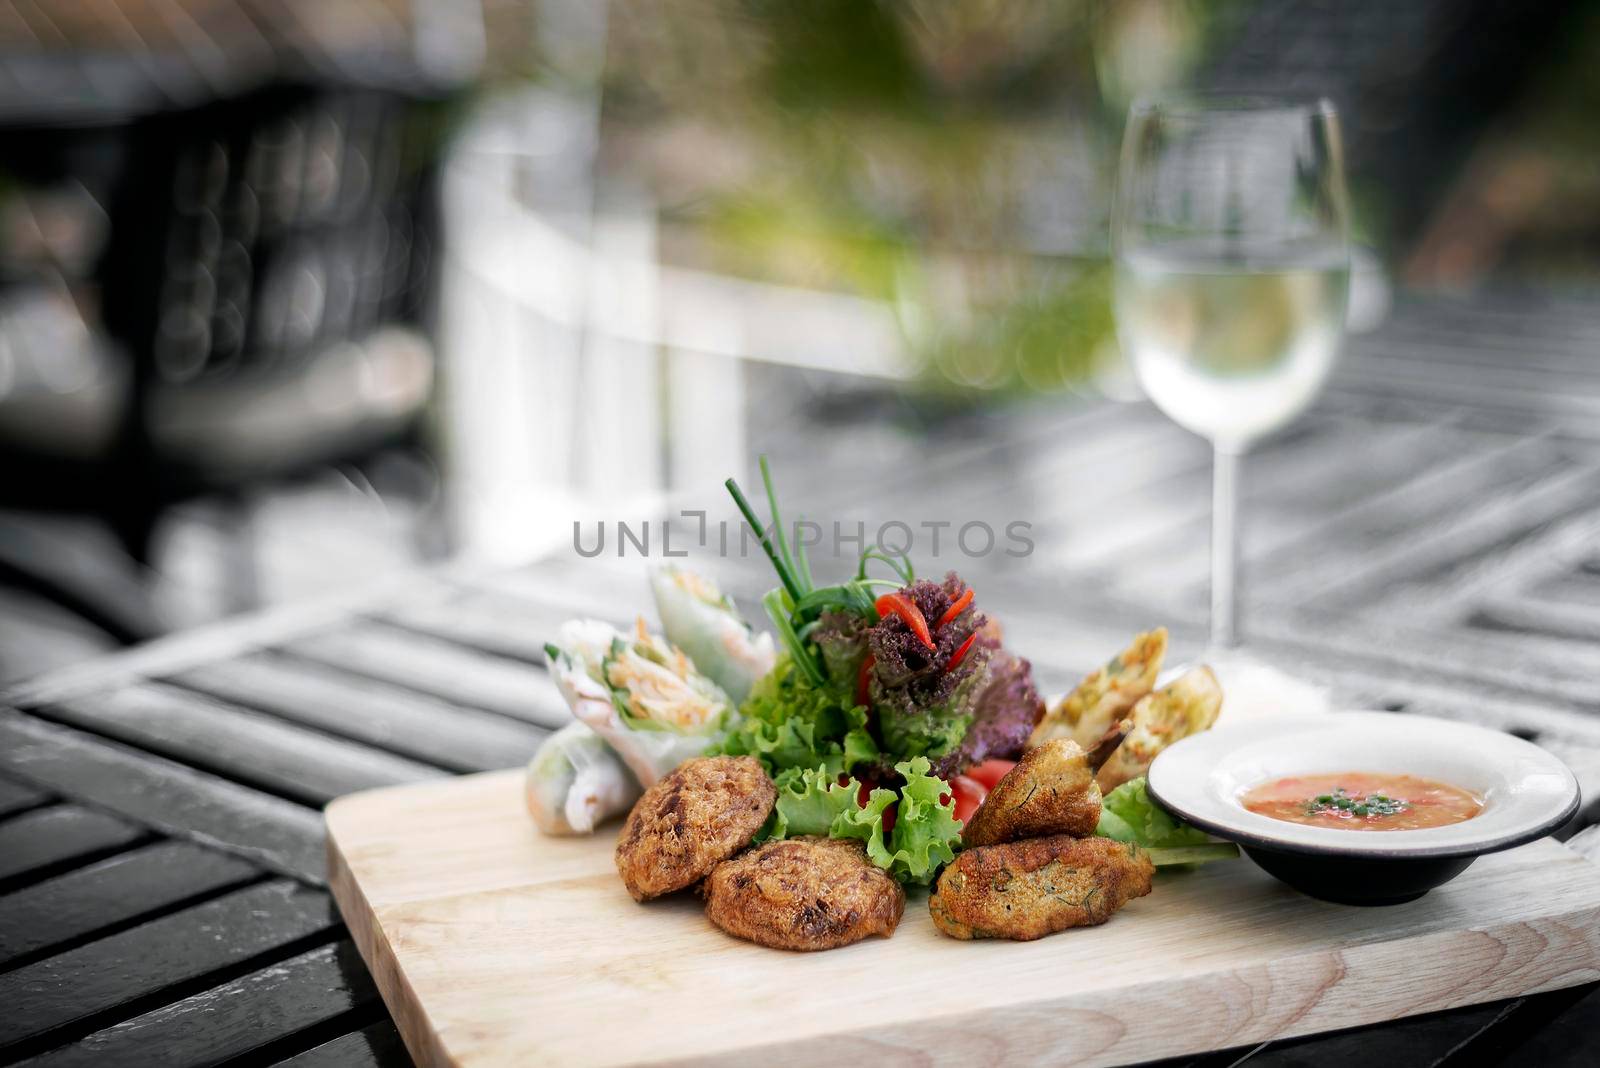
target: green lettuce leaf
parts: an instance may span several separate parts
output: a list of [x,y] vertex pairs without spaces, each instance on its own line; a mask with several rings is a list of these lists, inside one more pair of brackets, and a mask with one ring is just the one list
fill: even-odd
[[955,749],[963,740],[974,718],[969,691],[963,689],[958,696],[938,706],[913,707],[907,712],[887,702],[877,704],[880,725],[886,745],[892,752],[899,755],[941,757]]
[[1145,778],[1139,777],[1124,783],[1104,796],[1096,834],[1119,841],[1137,844],[1150,853],[1153,862],[1159,866],[1202,862],[1238,856],[1237,847],[1230,843],[1217,842],[1202,830],[1183,823],[1158,806],[1149,795]]
[[844,763],[847,768],[877,760],[880,755],[880,751],[874,739],[865,727],[857,727],[848,732],[843,740]]
[[835,823],[841,816],[858,810],[859,784],[852,778],[842,785],[838,783],[838,775],[821,765],[813,769],[790,769],[777,776],[778,795],[767,837],[784,838],[793,835],[829,835]]
[[812,770],[820,767],[835,777],[859,763],[870,762],[878,757],[878,748],[867,728],[867,709],[833,686],[812,684],[785,654],[768,674],[758,681],[741,707],[741,718],[712,752],[727,755],[755,755],[774,777],[787,769]]
[[[863,840],[869,859],[904,884],[927,885],[942,865],[953,860],[955,844],[959,842],[961,824],[955,820],[953,801],[940,801],[950,790],[944,781],[928,774],[930,764],[920,757],[895,766],[907,781],[900,791],[880,788],[871,791],[864,806],[859,799],[860,785],[853,777],[841,785],[825,766],[800,771],[792,769],[778,775],[778,798],[761,838],[778,838],[806,834]],[[892,804],[897,808],[892,831],[885,835],[883,815]]]
[[895,766],[907,780],[900,792],[900,800],[891,837],[891,873],[902,882],[924,885],[930,883],[940,867],[954,859],[954,844],[959,842],[963,825],[955,819],[953,798],[943,802],[940,797],[949,795],[949,787],[943,780],[929,774],[930,765],[927,759],[919,756]]

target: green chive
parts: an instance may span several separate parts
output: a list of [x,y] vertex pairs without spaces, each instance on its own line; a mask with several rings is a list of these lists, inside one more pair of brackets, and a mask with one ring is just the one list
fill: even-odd
[[[790,554],[767,458],[764,454],[758,458],[763,482],[768,498],[778,551],[790,573],[794,574],[794,561]],[[797,601],[804,590],[791,593]]]
[[775,550],[768,535],[735,479],[729,477],[724,484],[752,530],[757,533],[761,545],[768,556],[784,588],[793,600],[798,600],[801,595],[799,588],[784,563]]
[[[798,536],[798,529],[795,550],[795,558],[799,573],[798,577],[802,580],[804,589],[809,591],[815,588],[811,572],[806,549],[803,539]],[[797,521],[797,527],[804,522],[801,516]]]

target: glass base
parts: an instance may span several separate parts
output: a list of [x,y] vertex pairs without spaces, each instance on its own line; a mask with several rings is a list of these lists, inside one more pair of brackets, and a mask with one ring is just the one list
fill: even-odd
[[1297,677],[1260,659],[1245,648],[1212,646],[1205,650],[1196,661],[1207,665],[1215,673],[1224,695],[1220,724],[1275,717],[1327,714],[1333,709],[1331,693],[1327,687]]

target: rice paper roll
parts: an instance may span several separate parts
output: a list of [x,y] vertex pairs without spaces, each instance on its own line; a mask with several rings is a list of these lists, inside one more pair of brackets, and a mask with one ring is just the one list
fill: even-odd
[[718,685],[700,673],[686,654],[647,630],[641,618],[633,635],[626,635],[605,623],[592,620],[571,621],[561,627],[559,643],[546,647],[552,674],[576,719],[603,738],[630,769],[641,785],[647,787],[688,759],[700,755],[719,740],[738,715],[732,701]]
[[571,722],[548,737],[527,765],[525,785],[526,804],[538,828],[547,835],[585,835],[610,818],[627,813],[643,791],[637,780],[603,738],[582,722]]
[[716,683],[736,705],[744,701],[756,681],[771,671],[777,658],[771,634],[757,633],[740,617],[732,601],[711,582],[693,572],[668,565],[651,572],[651,588],[667,640],[687,654],[699,671]]

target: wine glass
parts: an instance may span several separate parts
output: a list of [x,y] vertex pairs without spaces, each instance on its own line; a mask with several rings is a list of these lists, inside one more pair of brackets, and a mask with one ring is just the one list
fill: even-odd
[[1214,450],[1211,613],[1212,647],[1236,646],[1237,482],[1240,457],[1259,438],[1285,425],[1309,405],[1329,375],[1342,342],[1348,296],[1349,239],[1341,141],[1335,109],[1325,101],[1200,96],[1142,101],[1132,107],[1124,136],[1112,237],[1116,270],[1115,307],[1120,341],[1150,399],[1176,423],[1211,440]]

